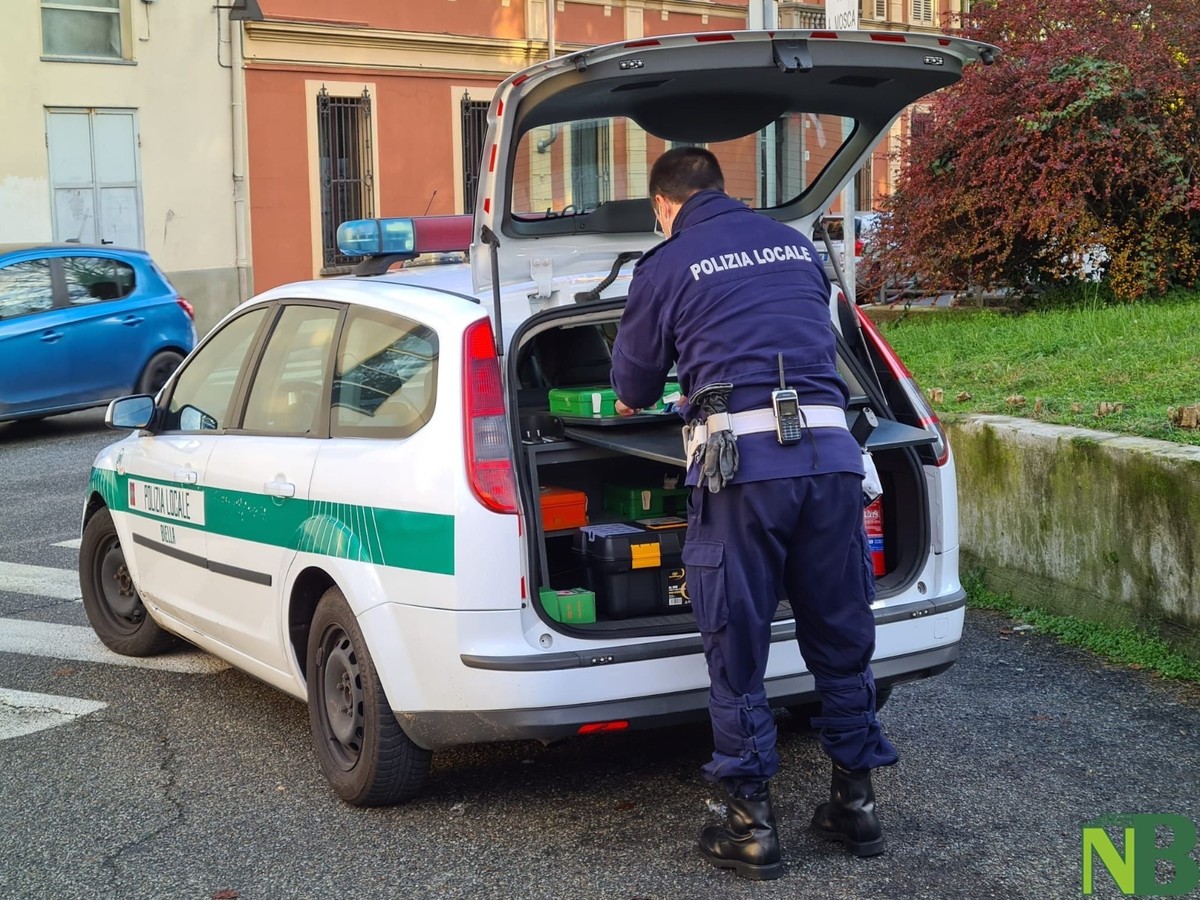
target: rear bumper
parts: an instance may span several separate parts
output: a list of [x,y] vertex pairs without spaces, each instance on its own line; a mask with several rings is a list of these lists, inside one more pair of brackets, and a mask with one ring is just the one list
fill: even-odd
[[[463,744],[496,741],[524,740],[557,741],[578,735],[581,726],[589,723],[626,722],[629,729],[666,726],[705,719],[708,714],[708,692],[706,688],[681,693],[633,698],[581,705],[530,709],[469,711],[430,711],[413,714],[397,712],[397,720],[411,739],[423,748],[437,750]],[[917,680],[944,672],[958,659],[959,644],[954,644],[903,656],[874,661],[872,668],[877,685],[892,685]],[[812,674],[805,672],[766,681],[768,695],[772,706],[793,706],[818,701]]]
[[[487,693],[496,696],[524,694],[527,701],[545,695],[532,687],[545,679],[562,689],[553,694],[570,697],[572,681],[601,679],[614,687],[627,666],[631,675],[641,675],[640,684],[660,683],[645,666],[671,666],[671,672],[680,673],[680,663],[700,678],[680,679],[676,684],[687,688],[644,696],[627,684],[624,696],[566,705],[549,704],[518,708],[396,711],[397,720],[415,743],[427,749],[436,750],[469,743],[516,740],[556,741],[577,735],[581,725],[621,721],[629,729],[657,727],[705,719],[708,714],[708,689],[699,634],[670,641],[607,647],[599,657],[581,651],[515,656],[461,655],[464,668],[485,679],[500,678]],[[959,658],[959,630],[952,630],[943,644],[897,653],[876,658],[871,665],[877,684],[890,686],[943,673]],[[936,621],[956,620],[960,629],[965,594],[954,595],[876,611],[877,625],[907,628],[930,628],[914,622],[939,614]],[[798,655],[786,673],[768,677],[765,684],[772,706],[794,706],[818,701],[813,675],[804,670]],[[771,641],[787,645],[779,650],[786,655],[795,651],[794,622],[776,622]],[[670,664],[671,657],[692,657]],[[585,671],[599,667],[606,673]]]

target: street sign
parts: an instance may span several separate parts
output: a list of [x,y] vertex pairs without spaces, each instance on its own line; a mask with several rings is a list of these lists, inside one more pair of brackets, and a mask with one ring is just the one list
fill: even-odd
[[860,0],[826,0],[825,4],[826,18],[826,27],[835,30],[857,30],[859,21],[859,10]]

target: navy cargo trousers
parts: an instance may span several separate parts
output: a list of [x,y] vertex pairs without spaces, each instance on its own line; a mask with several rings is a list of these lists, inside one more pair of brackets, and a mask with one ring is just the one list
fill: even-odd
[[875,592],[863,524],[861,476],[833,473],[728,485],[716,494],[697,486],[691,490],[684,557],[688,591],[703,640],[711,683],[709,703],[714,743],[713,759],[703,770],[706,777],[736,791],[741,785],[764,781],[777,773],[776,731],[764,687],[773,617],[782,598],[790,601],[795,618],[797,643],[821,697],[821,716],[812,720],[826,754],[847,770],[863,770],[896,763],[897,755],[875,718],[875,688],[869,664],[875,645],[875,624],[870,604]]

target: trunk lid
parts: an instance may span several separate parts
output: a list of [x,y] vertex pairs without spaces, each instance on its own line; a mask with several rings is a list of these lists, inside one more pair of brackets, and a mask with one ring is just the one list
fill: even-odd
[[578,285],[581,277],[607,271],[620,252],[647,250],[657,242],[646,180],[653,159],[673,145],[704,144],[716,153],[725,170],[728,192],[807,234],[908,104],[959,80],[965,63],[992,60],[996,47],[952,37],[894,32],[781,31],[694,34],[629,41],[587,49],[521,71],[500,85],[490,110],[471,257],[475,293],[489,291],[493,279],[489,240],[499,242],[496,264],[501,285],[532,283],[535,299],[572,303],[575,287],[554,299],[561,278]]

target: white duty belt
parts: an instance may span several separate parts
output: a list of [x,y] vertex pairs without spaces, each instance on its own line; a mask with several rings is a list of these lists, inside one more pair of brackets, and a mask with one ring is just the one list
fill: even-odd
[[[726,430],[732,431],[734,435],[777,431],[773,408],[767,407],[733,413],[714,413],[709,415],[706,421],[684,427],[685,454],[689,465],[697,450],[706,443],[710,433]],[[800,405],[801,423],[809,428],[833,428],[848,429],[845,412],[841,407],[825,405]]]

